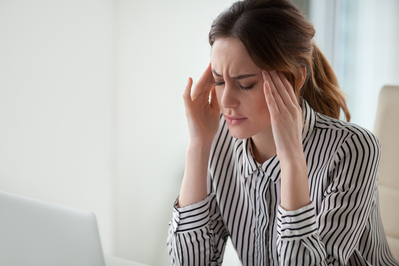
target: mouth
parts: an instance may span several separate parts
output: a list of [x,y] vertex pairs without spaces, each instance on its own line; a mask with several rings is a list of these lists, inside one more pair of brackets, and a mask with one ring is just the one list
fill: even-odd
[[240,124],[246,120],[248,118],[244,117],[245,118],[241,117],[235,116],[224,115],[224,116],[226,120],[227,124],[232,125],[236,125]]

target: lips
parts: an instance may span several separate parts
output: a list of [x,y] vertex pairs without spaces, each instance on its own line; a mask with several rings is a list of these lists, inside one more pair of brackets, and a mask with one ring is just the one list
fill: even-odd
[[245,121],[248,118],[244,117],[245,118],[241,117],[235,116],[224,115],[224,116],[226,120],[227,124],[232,125],[238,125]]

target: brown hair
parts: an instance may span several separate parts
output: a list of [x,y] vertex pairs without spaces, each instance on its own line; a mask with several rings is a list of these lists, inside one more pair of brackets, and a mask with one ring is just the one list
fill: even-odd
[[[341,108],[344,113],[347,121],[350,121],[350,115],[346,104],[344,92],[340,88],[337,79],[329,63],[312,39],[315,33],[313,26],[303,15],[296,6],[288,0],[246,0],[236,2],[228,9],[219,15],[213,22],[209,35],[209,42],[212,47],[216,39],[230,37],[238,39],[244,44],[252,60],[260,69],[282,71],[293,86],[298,100],[305,99],[314,110],[331,117],[339,119]],[[303,86],[299,89],[302,79],[302,67],[306,67],[307,76]]]

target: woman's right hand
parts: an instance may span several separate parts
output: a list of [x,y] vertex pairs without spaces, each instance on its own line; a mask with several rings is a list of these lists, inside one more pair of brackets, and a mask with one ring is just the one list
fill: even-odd
[[[197,83],[192,93],[191,92],[193,81],[190,77],[183,95],[190,138],[190,145],[193,145],[197,147],[211,146],[214,137],[217,132],[219,124],[220,109],[217,101],[214,83],[214,79],[211,70],[211,63],[209,65]],[[211,95],[211,99],[209,102],[209,95]]]

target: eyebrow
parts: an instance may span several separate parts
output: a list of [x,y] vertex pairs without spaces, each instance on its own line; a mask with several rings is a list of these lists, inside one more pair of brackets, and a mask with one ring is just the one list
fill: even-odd
[[[237,76],[231,78],[236,80],[240,79],[244,79],[250,77],[256,76],[258,74],[243,74],[245,75],[241,75]],[[210,70],[217,76],[219,77],[223,77],[223,76],[217,73],[215,69]]]

